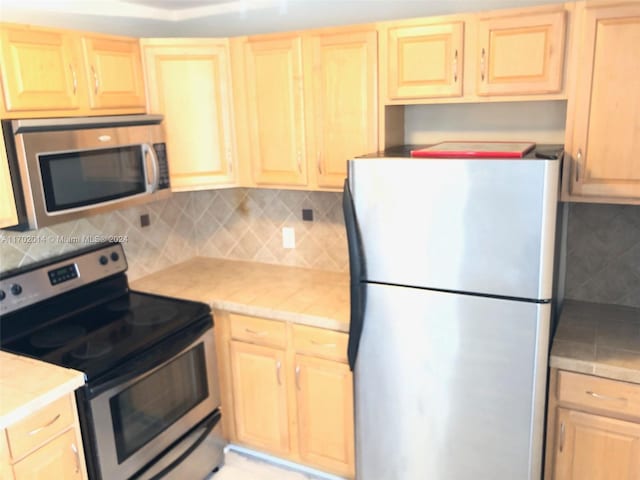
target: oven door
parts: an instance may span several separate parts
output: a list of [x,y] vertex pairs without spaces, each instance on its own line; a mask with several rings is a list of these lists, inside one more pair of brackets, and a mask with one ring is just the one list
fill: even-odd
[[[213,327],[205,331],[185,348],[176,353],[171,352],[177,342],[184,342],[184,338],[173,338],[160,344],[144,354],[144,360],[119,367],[124,380],[120,383],[112,375],[108,382],[110,387],[89,400],[95,443],[94,454],[101,479],[128,479],[215,410],[220,404]],[[158,363],[131,379],[131,369],[140,371],[140,364],[148,365],[155,356]],[[170,358],[165,358],[170,351]]]

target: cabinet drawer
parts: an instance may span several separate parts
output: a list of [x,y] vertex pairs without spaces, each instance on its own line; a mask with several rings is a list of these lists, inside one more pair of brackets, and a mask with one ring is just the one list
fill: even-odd
[[330,359],[345,362],[347,361],[347,351],[348,335],[344,333],[318,328],[299,325],[293,325],[293,332],[294,348],[296,352]]
[[7,427],[7,437],[12,458],[15,460],[55,435],[69,427],[73,422],[74,418],[72,408],[72,403],[69,395],[66,395],[38,411],[21,421]]
[[233,314],[230,314],[231,334],[233,339],[241,340],[253,343],[274,346],[284,348],[286,344],[286,324],[283,322],[263,319],[259,318]]
[[570,372],[559,371],[557,395],[560,402],[566,402],[592,409],[597,409],[640,418],[640,385]]

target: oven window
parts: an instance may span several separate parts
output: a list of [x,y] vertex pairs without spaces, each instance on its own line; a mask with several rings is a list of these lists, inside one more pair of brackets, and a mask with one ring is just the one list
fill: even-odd
[[39,159],[43,183],[43,187],[47,211],[52,212],[73,208],[88,206],[145,192],[146,188],[143,153],[140,145],[122,147],[40,155]]
[[204,350],[204,345],[201,343],[135,384],[110,399],[110,406],[114,429],[118,462],[121,463],[143,446],[153,439],[200,402],[208,397],[207,375]]

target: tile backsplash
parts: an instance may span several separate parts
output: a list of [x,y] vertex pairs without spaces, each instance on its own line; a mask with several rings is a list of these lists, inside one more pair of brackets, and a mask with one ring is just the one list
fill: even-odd
[[[135,279],[197,255],[308,267],[337,271],[348,271],[347,247],[341,208],[341,193],[253,189],[239,189],[178,193],[168,199],[27,232],[0,231],[0,272],[58,254],[77,249],[101,239],[122,238],[129,265],[129,278]],[[283,226],[295,228],[296,249],[286,249],[282,247],[281,231]],[[302,208],[313,208],[314,222],[302,221]],[[140,214],[149,213],[151,224],[147,227],[140,227]]]

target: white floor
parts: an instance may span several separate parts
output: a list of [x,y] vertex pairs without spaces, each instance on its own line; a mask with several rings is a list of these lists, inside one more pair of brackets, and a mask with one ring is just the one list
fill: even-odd
[[[231,451],[225,452],[225,463],[221,470],[210,477],[209,480],[322,480],[326,477],[315,476],[278,465],[257,458]],[[325,478],[338,478],[336,477],[328,476]]]

